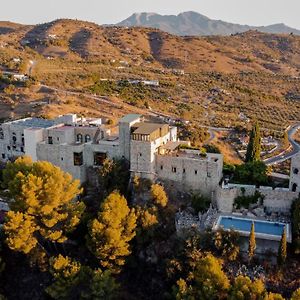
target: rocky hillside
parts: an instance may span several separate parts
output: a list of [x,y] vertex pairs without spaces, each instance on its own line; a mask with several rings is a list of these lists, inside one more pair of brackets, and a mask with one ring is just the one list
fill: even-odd
[[266,33],[284,33],[288,34],[291,33],[300,35],[300,30],[289,27],[281,23],[268,26],[254,26],[235,24],[218,20],[213,20],[205,16],[195,12],[185,12],[178,15],[162,15],[154,13],[136,13],[125,20],[117,24],[118,26],[137,27],[147,27],[160,29],[169,33],[181,36],[228,35],[245,32],[251,30],[257,30]]
[[250,31],[232,36],[226,37],[219,36],[203,37],[179,37],[156,29],[138,28],[104,27],[87,22],[68,20],[57,20],[49,23],[33,26],[24,26],[16,24],[0,24],[0,44],[5,45],[5,49],[20,50],[28,47],[46,57],[59,57],[73,60],[90,59],[110,62],[121,61],[126,64],[146,66],[150,65],[163,68],[182,69],[189,72],[206,71],[213,71],[229,73],[234,73],[242,71],[264,71],[298,76],[300,67],[300,37],[293,35],[266,34],[254,31]]

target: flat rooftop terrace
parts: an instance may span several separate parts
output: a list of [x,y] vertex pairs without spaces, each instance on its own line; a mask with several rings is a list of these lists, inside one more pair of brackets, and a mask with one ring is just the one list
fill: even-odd
[[138,128],[132,133],[136,134],[140,134],[149,135],[154,132],[164,127],[168,127],[168,125],[167,124],[155,123],[149,123],[144,122],[140,123],[137,123],[133,126]]
[[182,158],[186,158],[198,160],[213,162],[218,162],[221,158],[221,154],[211,154],[209,153],[205,155],[200,154],[200,153],[184,151],[185,150],[177,150],[175,151],[169,152],[164,154],[160,154],[158,155],[164,156],[177,157]]
[[12,124],[24,127],[31,128],[46,128],[44,129],[51,127],[55,125],[55,122],[52,120],[48,120],[40,118],[29,118],[25,119],[22,119],[10,122]]

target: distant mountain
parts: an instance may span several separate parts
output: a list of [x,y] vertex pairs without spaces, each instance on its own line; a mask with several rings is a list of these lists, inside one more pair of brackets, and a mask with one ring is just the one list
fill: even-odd
[[292,33],[300,36],[300,30],[289,27],[282,23],[268,26],[253,26],[236,24],[218,20],[212,20],[205,16],[195,12],[185,12],[178,15],[162,15],[154,13],[136,13],[125,20],[117,24],[118,26],[137,27],[147,27],[160,29],[169,33],[181,36],[192,36],[215,35],[227,35],[244,32],[251,30],[256,30],[267,33]]

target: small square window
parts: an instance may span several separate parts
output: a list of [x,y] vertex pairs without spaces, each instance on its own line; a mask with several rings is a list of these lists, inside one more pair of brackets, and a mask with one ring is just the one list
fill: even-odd
[[50,135],[48,138],[48,144],[53,144],[53,139]]
[[74,166],[82,166],[83,164],[83,153],[81,152],[79,153],[73,153],[74,162]]

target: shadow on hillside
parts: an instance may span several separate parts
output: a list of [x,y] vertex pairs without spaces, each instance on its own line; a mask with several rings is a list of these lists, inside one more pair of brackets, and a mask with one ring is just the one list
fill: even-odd
[[52,25],[52,23],[44,23],[46,24],[42,24],[34,26],[33,28],[26,33],[23,39],[24,40],[28,40],[26,41],[33,42],[37,40],[37,39],[44,40],[47,36],[47,31]]
[[91,36],[91,32],[90,31],[85,29],[81,29],[81,30],[75,33],[72,37],[70,41],[70,49],[74,52],[78,54],[83,58],[85,58],[89,56],[88,46],[88,42]]
[[182,66],[181,61],[173,57],[163,57],[161,52],[162,50],[163,42],[164,38],[165,40],[164,33],[156,31],[153,31],[148,34],[151,51],[151,53],[155,60],[156,60],[161,63],[164,67],[169,68],[182,68]]
[[5,27],[0,27],[0,35],[5,34],[11,33],[15,31],[13,28]]

